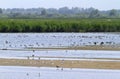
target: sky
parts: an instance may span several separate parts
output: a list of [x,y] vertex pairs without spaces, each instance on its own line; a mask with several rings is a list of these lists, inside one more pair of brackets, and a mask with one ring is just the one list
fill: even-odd
[[40,8],[38,7],[46,8],[57,8],[64,7],[66,6],[70,8],[74,7],[87,8],[91,7],[101,10],[105,10],[116,9],[120,9],[120,0],[0,0],[0,8]]

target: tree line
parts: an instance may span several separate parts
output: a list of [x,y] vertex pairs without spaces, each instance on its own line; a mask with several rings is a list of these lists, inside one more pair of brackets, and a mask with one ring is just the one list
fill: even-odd
[[120,20],[118,19],[1,19],[0,22],[0,32],[120,32]]
[[49,9],[43,8],[30,8],[26,9],[22,8],[15,8],[9,9],[11,8],[5,9],[0,8],[0,18],[28,18],[26,19],[31,18],[120,18],[120,10],[113,9],[111,10],[107,10],[105,11],[96,9],[91,7],[92,8],[82,8],[76,7],[70,8],[66,7],[62,7],[58,9],[54,8],[47,8]]

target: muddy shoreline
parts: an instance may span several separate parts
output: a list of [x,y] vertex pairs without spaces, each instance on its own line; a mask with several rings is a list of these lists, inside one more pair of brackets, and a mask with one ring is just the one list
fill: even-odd
[[110,51],[108,50],[113,51],[120,51],[120,46],[110,45],[105,46],[99,45],[90,45],[86,46],[77,46],[73,47],[75,46],[71,47],[67,46],[63,47],[33,47],[19,48],[1,48],[0,50],[9,50],[22,51],[36,51],[34,50],[40,51],[47,50],[45,51],[50,50],[106,50]]
[[0,66],[23,66],[38,67],[49,67],[64,68],[80,68],[95,69],[120,69],[120,62],[110,61],[98,61],[84,60],[42,60],[44,59],[40,60],[26,59],[8,59],[0,58]]

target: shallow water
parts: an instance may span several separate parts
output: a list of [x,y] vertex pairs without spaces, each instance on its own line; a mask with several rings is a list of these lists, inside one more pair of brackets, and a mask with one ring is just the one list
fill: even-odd
[[115,45],[119,45],[120,43],[120,34],[118,33],[0,33],[0,48],[19,48],[34,47],[46,47],[55,46],[59,47],[64,46],[77,46],[90,45],[94,45],[95,41],[97,45],[101,44],[101,42],[104,42],[105,45],[111,45],[109,44]]
[[[19,49],[17,48],[23,49],[27,47],[50,47],[55,46],[59,47],[64,46],[77,46],[94,45],[95,42],[98,45],[100,45],[102,41],[106,45],[120,45],[120,34],[118,33],[0,33],[0,49],[6,48],[15,49]],[[0,66],[0,79],[120,79],[120,70],[116,70],[92,69],[79,69],[63,68],[63,70],[55,68],[31,67],[12,66]],[[36,58],[37,60],[37,57],[43,57],[43,58],[40,59],[45,59],[44,57],[68,57],[66,58],[45,58],[48,60],[55,59],[59,60],[64,59],[73,59],[92,58],[120,58],[120,51],[105,51],[87,50],[52,50],[30,51],[25,51],[7,50],[0,50],[0,58],[10,58],[23,59],[27,59],[28,56],[30,56],[34,55]]]
[[13,66],[0,66],[0,79],[120,79],[120,70],[107,70],[101,69],[103,70],[95,69],[76,69],[64,68],[62,71],[59,67],[59,69],[55,68],[47,68],[41,67],[43,68],[33,67],[25,67],[15,66],[17,67]]
[[[0,49],[7,48],[12,48],[16,49],[18,48],[23,49],[27,47],[50,47],[55,46],[59,47],[64,46],[79,46],[90,45],[94,45],[94,42],[96,42],[96,44],[101,44],[99,43],[104,42],[105,45],[119,45],[120,43],[120,34],[118,33],[0,33]],[[49,50],[39,51],[34,51],[36,52],[30,51],[24,51],[6,50],[0,50],[0,58],[26,58],[28,56],[33,56],[31,55],[40,56],[46,56],[61,57],[65,57],[88,58],[119,58],[120,54],[119,51],[99,51],[81,50],[55,50],[47,51]]]
[[[31,51],[21,51],[7,50],[0,50],[0,58],[12,58],[23,59],[27,59],[28,55],[30,58],[33,54],[35,57],[34,58],[42,57],[40,58],[44,57],[42,58],[46,57],[51,57],[55,58],[58,57],[62,57],[57,59],[63,59],[63,57],[70,58],[68,59],[72,58],[73,60],[73,58],[77,59],[86,58],[120,58],[120,52],[118,51],[102,51],[88,50],[58,50],[44,51],[33,51],[35,52]],[[48,58],[50,59],[52,58]]]

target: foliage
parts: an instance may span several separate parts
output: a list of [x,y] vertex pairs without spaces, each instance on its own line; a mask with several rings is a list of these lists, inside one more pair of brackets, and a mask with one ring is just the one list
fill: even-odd
[[71,19],[67,18],[69,19],[1,19],[0,22],[0,32],[120,32],[120,19]]
[[1,8],[0,9],[0,14],[4,13],[3,12]]
[[[119,9],[117,10],[118,9],[106,10],[105,11],[96,9],[91,7],[92,8],[82,8],[76,7],[70,8],[66,7],[62,7],[58,9],[54,8],[26,8],[28,9],[20,8],[2,9],[0,8],[0,18],[9,18],[13,19],[12,18],[14,19],[17,18],[21,19],[20,18],[24,19],[28,18],[26,19],[32,18],[30,19],[38,18],[36,19],[41,18],[120,18],[120,11]],[[3,16],[7,16],[5,17],[1,17]],[[4,14],[2,16],[1,13],[2,14]]]

